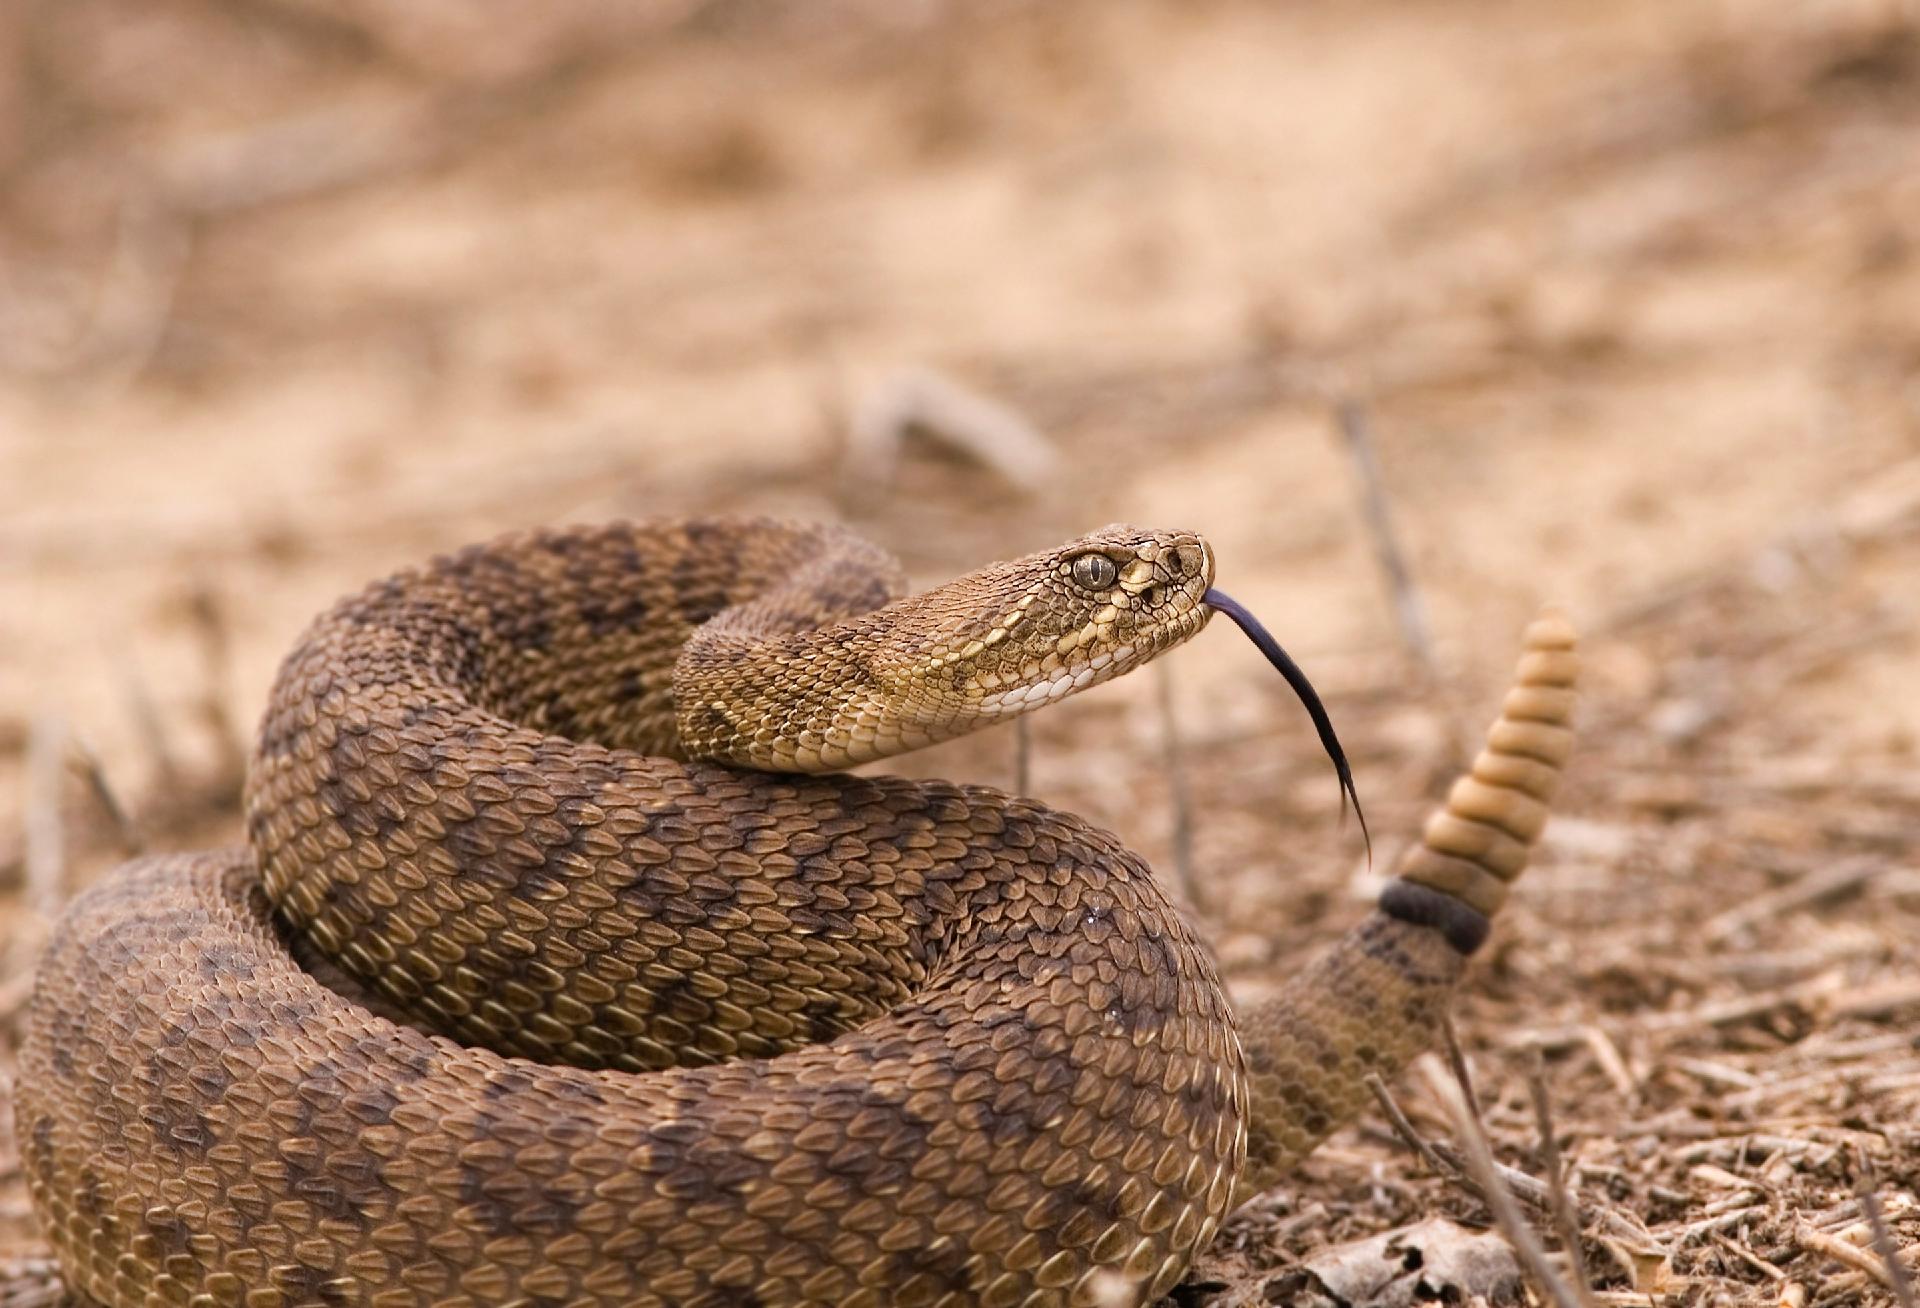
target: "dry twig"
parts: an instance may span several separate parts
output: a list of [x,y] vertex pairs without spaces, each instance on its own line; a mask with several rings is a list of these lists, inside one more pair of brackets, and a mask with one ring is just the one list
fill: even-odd
[[[1366,1082],[1395,1134],[1437,1176],[1490,1208],[1480,1185],[1468,1171],[1462,1150],[1445,1141],[1429,1140],[1413,1126],[1379,1075],[1369,1075]],[[1531,1174],[1495,1160],[1495,1173],[1514,1195],[1545,1216],[1552,1214],[1554,1201],[1550,1186]],[[1646,1230],[1611,1207],[1587,1202],[1579,1204],[1576,1211],[1580,1221],[1602,1226],[1610,1236],[1643,1245],[1651,1238]]]
[[1449,1067],[1470,1111],[1476,1121],[1481,1120],[1482,1113],[1466,1059],[1459,1042],[1451,1013],[1443,1011],[1440,1021],[1443,1043]]
[[917,432],[988,468],[1014,488],[1031,494],[1049,483],[1059,462],[1054,444],[1018,411],[929,368],[900,369],[867,392],[855,407],[843,463],[844,476],[852,486],[885,486],[891,482],[908,434]]
[[1546,1085],[1543,1059],[1537,1053],[1528,1080],[1540,1143],[1541,1161],[1546,1171],[1559,1233],[1573,1272],[1575,1289],[1580,1292],[1583,1302],[1590,1303],[1591,1280],[1586,1262],[1576,1202],[1567,1179],[1555,1133],[1550,1101]]
[[144,841],[127,807],[120,799],[96,753],[84,740],[76,736],[70,743],[74,764],[88,784],[90,790],[109,820],[121,852],[128,857],[138,855],[144,849]]
[[203,676],[199,710],[218,751],[216,779],[220,788],[237,790],[245,770],[247,754],[246,738],[228,710],[232,642],[226,609],[213,585],[203,579],[194,586],[187,599],[187,613],[200,642]]
[[1442,1157],[1433,1144],[1413,1127],[1379,1074],[1368,1074],[1366,1083],[1396,1134],[1409,1149],[1425,1161],[1434,1174],[1464,1186],[1477,1198],[1484,1202],[1484,1197],[1470,1178],[1449,1160]]
[[1805,1252],[1837,1262],[1870,1278],[1885,1288],[1891,1289],[1895,1286],[1894,1275],[1886,1263],[1872,1253],[1846,1240],[1822,1231],[1803,1221],[1795,1226],[1793,1236],[1795,1243]]
[[1874,857],[1846,861],[1824,870],[1811,872],[1771,893],[1757,896],[1710,919],[1703,929],[1703,935],[1710,942],[1721,941],[1759,923],[1850,893],[1884,869],[1884,862]]
[[1785,1280],[1785,1274],[1778,1268],[1762,1259],[1750,1249],[1716,1231],[1709,1234],[1711,1241],[1743,1263],[1772,1281],[1778,1282]]
[[1162,729],[1162,752],[1163,774],[1172,811],[1171,843],[1173,864],[1181,893],[1188,907],[1197,915],[1206,916],[1208,905],[1194,868],[1191,791],[1189,786],[1174,696],[1174,680],[1169,664],[1163,661],[1155,665],[1157,697]]
[[152,770],[152,778],[162,795],[177,796],[185,794],[184,774],[165,721],[157,706],[148,683],[135,663],[128,661],[122,664],[122,677],[128,712]]
[[1464,1085],[1442,1072],[1431,1055],[1422,1058],[1419,1065],[1425,1084],[1445,1110],[1460,1141],[1466,1167],[1481,1188],[1502,1231],[1520,1257],[1540,1293],[1560,1308],[1585,1308],[1582,1297],[1557,1274],[1535,1234],[1521,1214],[1511,1191],[1501,1182],[1483,1126],[1473,1110]]
[[65,768],[67,729],[64,719],[49,712],[34,720],[29,737],[26,776],[25,834],[25,886],[27,907],[44,917],[50,917],[64,900],[66,885],[66,852],[62,797]]
[[1415,581],[1394,527],[1383,478],[1373,444],[1369,416],[1363,404],[1349,398],[1336,405],[1336,419],[1360,481],[1362,505],[1379,565],[1388,583],[1400,635],[1429,682],[1436,678],[1437,666],[1426,605]]
[[1877,1192],[1871,1159],[1861,1150],[1858,1159],[1859,1173],[1856,1192],[1871,1232],[1873,1247],[1883,1266],[1884,1274],[1880,1279],[1891,1289],[1900,1308],[1916,1308],[1915,1293],[1911,1278],[1901,1258],[1885,1219]]

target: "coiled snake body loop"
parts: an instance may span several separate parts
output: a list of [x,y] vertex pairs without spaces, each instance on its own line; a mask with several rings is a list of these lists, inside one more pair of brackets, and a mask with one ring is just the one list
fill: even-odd
[[1116,675],[1200,630],[1214,560],[1197,536],[1118,527],[904,600],[892,561],[840,530],[700,520],[508,537],[373,586],[319,619],[281,669],[246,787],[249,848],[133,862],[74,903],[41,965],[15,1111],[30,1191],[75,1304],[412,1306],[1040,1305],[1148,1302],[1171,1287],[1232,1206],[1358,1108],[1366,1078],[1417,1052],[1538,828],[1564,745],[1572,641],[1560,626],[1539,625],[1503,731],[1374,915],[1269,1004],[1234,1017],[1206,950],[1133,853],[1079,819],[984,787],[819,773],[947,737]]

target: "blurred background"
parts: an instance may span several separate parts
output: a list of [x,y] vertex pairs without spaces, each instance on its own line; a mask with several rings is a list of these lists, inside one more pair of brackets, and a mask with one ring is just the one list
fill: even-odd
[[[1263,616],[1325,691],[1389,858],[1490,715],[1527,618],[1551,600],[1589,634],[1587,740],[1564,811],[1461,1015],[1497,1144],[1531,1167],[1526,1069],[1542,1054],[1579,1187],[1640,1228],[1594,1244],[1595,1281],[1638,1302],[1858,1301],[1887,1291],[1803,1232],[1861,1244],[1860,1178],[1879,1177],[1898,1241],[1920,1237],[1920,986],[1920,681],[1920,11],[1908,0],[1264,3],[581,1],[484,8],[442,0],[20,0],[0,8],[0,928],[0,1022],[13,1031],[49,913],[124,852],[235,839],[238,766],[277,661],[310,616],[347,589],[439,550],[530,524],[697,511],[846,520],[902,556],[919,585],[1122,520],[1207,533],[1226,588]],[[1103,688],[1034,720],[1028,789],[1113,827],[1161,866],[1188,865],[1227,968],[1248,986],[1352,920],[1372,883],[1298,707],[1244,641],[1211,632],[1153,673]],[[1293,1192],[1245,1217],[1181,1302],[1226,1305],[1329,1243],[1439,1211],[1485,1220],[1471,1196],[1421,1172],[1377,1121],[1341,1135]],[[1000,730],[901,761],[894,770],[1013,785],[1016,745]],[[33,1242],[10,1148],[0,1145],[0,1250]]]

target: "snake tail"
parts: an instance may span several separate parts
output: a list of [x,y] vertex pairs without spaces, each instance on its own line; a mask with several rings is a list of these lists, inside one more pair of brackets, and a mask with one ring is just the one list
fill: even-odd
[[1252,1109],[1248,1161],[1235,1197],[1237,1203],[1274,1184],[1332,1131],[1358,1115],[1369,1101],[1368,1077],[1390,1077],[1431,1045],[1469,958],[1481,945],[1546,822],[1562,766],[1571,748],[1578,664],[1574,629],[1564,617],[1551,613],[1530,624],[1513,685],[1480,753],[1426,824],[1422,841],[1409,851],[1372,912],[1325,955],[1268,1000],[1242,1008],[1239,1021],[1249,1061]]

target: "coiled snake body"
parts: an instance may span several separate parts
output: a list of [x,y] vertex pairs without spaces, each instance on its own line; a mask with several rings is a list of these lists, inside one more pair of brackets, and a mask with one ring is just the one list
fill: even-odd
[[473,1306],[1023,1305],[1144,1303],[1170,1289],[1228,1212],[1360,1107],[1368,1073],[1389,1072],[1422,1046],[1538,828],[1566,743],[1574,657],[1563,625],[1535,624],[1520,681],[1489,747],[1373,914],[1270,1003],[1234,1017],[1205,948],[1131,852],[1079,819],[984,787],[819,773],[956,734],[1126,671],[1205,625],[1214,560],[1195,536],[1118,527],[904,600],[892,561],[838,529],[711,521],[564,530],[505,539],[377,584],[320,619],[281,669],[246,786],[249,848],[133,862],[72,904],[41,967],[21,1065],[15,1116],[32,1198],[74,1304]]

